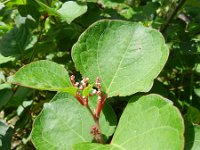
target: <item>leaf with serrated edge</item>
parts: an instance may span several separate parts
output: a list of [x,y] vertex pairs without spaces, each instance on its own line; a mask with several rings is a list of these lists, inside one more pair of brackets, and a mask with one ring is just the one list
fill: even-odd
[[117,96],[125,96],[133,94],[137,92],[145,92],[149,91],[152,86],[154,80],[162,69],[167,60],[169,51],[165,44],[163,36],[156,30],[149,28],[145,27],[139,23],[120,21],[107,20],[103,20],[95,23],[88,28],[80,37],[77,43],[73,46],[72,51],[72,57],[76,67],[81,73],[82,75],[90,78],[91,83],[94,83],[97,76],[99,77],[102,83],[102,87],[104,91],[108,94],[108,97]]
[[10,83],[17,84],[22,86],[29,87],[41,90],[58,91],[68,92],[74,95],[76,90],[76,87],[73,87],[69,78],[68,72],[66,71],[64,67],[58,64],[51,61],[43,60],[39,61],[37,61],[29,64],[23,67],[19,70],[17,71],[15,75],[10,77],[9,80]]
[[[72,145],[82,142],[92,142],[93,136],[90,134],[91,126],[95,124],[92,117],[86,108],[79,103],[74,97],[65,93],[58,93],[53,99],[53,101],[49,103],[44,105],[44,108],[40,114],[36,119],[34,123],[32,134],[32,140],[35,146],[39,150],[43,150],[47,149],[56,150],[62,150],[71,149]],[[108,138],[114,131],[116,124],[116,117],[111,107],[107,103],[100,117],[100,124],[102,124],[101,129],[102,133]]]
[[90,150],[94,149],[103,150],[107,149],[122,150],[132,150],[130,149],[139,150],[145,150],[149,149],[154,150],[179,150],[183,149],[184,143],[184,127],[183,120],[177,108],[173,106],[172,102],[160,96],[155,94],[150,94],[152,95],[142,96],[141,97],[137,96],[133,97],[129,102],[122,115],[120,119],[119,124],[114,135],[110,145],[103,145],[91,143],[84,143],[78,144],[74,146],[74,150]]

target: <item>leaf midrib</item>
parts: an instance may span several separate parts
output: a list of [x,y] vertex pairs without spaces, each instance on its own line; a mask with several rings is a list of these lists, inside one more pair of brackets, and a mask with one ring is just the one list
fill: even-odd
[[[123,54],[121,59],[116,70],[112,79],[106,91],[106,93],[109,93],[111,87],[119,71],[121,67],[121,65],[124,60],[126,54],[128,50],[132,40],[134,36],[132,36],[129,41],[128,43],[129,43],[126,49],[125,50],[124,54]],[[97,50],[98,52],[98,49]]]

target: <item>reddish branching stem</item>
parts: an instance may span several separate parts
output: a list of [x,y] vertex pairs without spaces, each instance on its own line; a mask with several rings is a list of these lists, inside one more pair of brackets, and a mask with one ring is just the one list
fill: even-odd
[[78,87],[78,91],[77,89],[75,98],[79,101],[79,103],[82,105],[86,107],[92,116],[96,125],[92,126],[91,131],[91,133],[96,141],[100,143],[103,143],[102,133],[101,135],[99,120],[101,111],[102,111],[104,104],[107,98],[107,95],[103,94],[102,95],[101,89],[101,85],[100,80],[97,76],[96,80],[96,84],[97,90],[93,89],[93,91],[88,95],[91,96],[92,96],[96,94],[98,98],[97,105],[95,111],[96,112],[93,112],[88,104],[88,97],[84,96],[80,94],[80,91],[84,90],[87,86],[89,81],[89,78],[83,78],[83,79],[80,83],[76,82],[75,81],[75,77],[73,74],[70,78],[71,82],[73,86]]
[[102,97],[101,86],[100,80],[97,76],[96,81],[96,85],[98,90],[97,91],[98,100],[96,110],[96,114],[95,114],[98,119],[100,116],[100,114],[102,110],[106,99],[107,99],[107,95],[103,95]]
[[101,99],[100,101],[99,99],[97,104],[96,111],[96,117],[99,118],[100,116],[100,114],[103,108],[105,102],[107,98],[107,95],[104,95]]
[[84,105],[84,101],[79,92],[77,90],[75,98],[79,101],[81,105]]

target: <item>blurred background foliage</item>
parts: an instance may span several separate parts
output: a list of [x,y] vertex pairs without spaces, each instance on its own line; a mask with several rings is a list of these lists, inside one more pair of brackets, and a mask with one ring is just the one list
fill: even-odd
[[[179,108],[186,121],[195,124],[200,124],[200,10],[200,0],[83,0],[75,1],[79,4],[87,4],[87,11],[82,15],[78,17],[70,23],[56,14],[56,13],[67,0],[1,0],[0,5],[0,110],[0,135],[0,149],[16,149],[33,150],[34,148],[30,140],[30,136],[33,120],[41,110],[44,103],[50,101],[56,92],[40,91],[8,84],[6,79],[24,65],[28,64],[33,61],[45,59],[54,61],[65,66],[70,74],[74,74],[80,78],[78,71],[77,73],[71,58],[71,49],[81,33],[89,26],[96,21],[102,19],[116,19],[141,22],[146,26],[154,28],[160,31],[164,36],[170,50],[170,55],[167,63],[165,67],[154,83],[151,93],[157,93],[173,101],[175,105]],[[119,117],[126,103],[123,98],[115,97],[119,101],[109,100]]]

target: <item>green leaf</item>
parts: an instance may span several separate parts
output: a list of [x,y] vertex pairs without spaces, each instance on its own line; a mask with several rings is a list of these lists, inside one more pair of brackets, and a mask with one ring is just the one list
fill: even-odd
[[13,129],[6,124],[4,122],[0,121],[0,149],[3,150],[7,150],[11,149],[11,145],[12,137]]
[[124,3],[124,0],[111,0],[113,1],[107,0],[98,0],[98,5],[99,3],[102,7],[106,8],[113,9],[119,14],[125,18],[127,19],[131,19],[135,12],[134,12],[133,8],[126,3]]
[[41,60],[41,61],[34,62],[27,65],[23,67],[18,71],[17,71],[15,75],[10,77],[9,80],[9,82],[23,86],[37,89],[41,90],[58,91],[68,92],[74,95],[76,90],[76,87],[72,87],[71,82],[69,78],[68,72],[66,71],[64,67],[56,63],[49,61],[45,60]]
[[49,15],[59,16],[59,13],[55,10],[42,2],[38,0],[35,0],[39,5],[42,9],[49,13]]
[[196,70],[197,73],[200,74],[200,63],[198,63],[195,70]]
[[191,122],[195,124],[199,124],[200,122],[200,112],[197,108],[190,106],[189,107],[187,110],[186,116],[185,116],[187,119],[188,120]]
[[[91,134],[90,135],[91,126],[95,124],[92,117],[86,108],[79,103],[75,98],[65,93],[58,93],[54,98],[52,102],[45,104],[43,109],[39,116],[35,120],[32,133],[32,140],[37,149],[40,150],[48,149],[55,150],[62,150],[71,149],[74,144],[82,142],[92,142],[93,138]],[[101,115],[100,122],[103,126],[101,128],[103,134],[108,137],[112,134],[110,131],[114,132],[115,127],[116,123],[116,117],[112,109],[109,105],[105,105],[105,111]]]
[[[8,107],[15,108],[16,108],[20,106],[25,100],[29,100],[28,97],[30,97],[32,94],[33,96],[34,90],[29,88],[23,87],[19,87],[17,88],[16,88],[15,92],[12,93],[12,96],[7,100],[9,100],[7,104],[6,103],[5,108],[10,108]],[[9,91],[12,92],[12,90]]]
[[124,4],[123,1],[125,0],[111,0],[113,1],[107,0],[99,0],[98,3],[101,3],[99,4],[103,5],[103,7],[116,9],[118,6],[119,8],[119,6]]
[[154,2],[150,2],[146,4],[146,5],[138,7],[139,8],[135,9],[135,14],[133,16],[133,20],[136,21],[141,21],[145,22],[143,21],[148,21],[152,22],[153,18],[155,18],[156,14],[156,12],[158,9],[160,5],[158,3]]
[[25,51],[33,47],[33,46],[36,42],[37,41],[37,37],[32,35],[32,34],[29,30],[29,29],[22,25],[20,28],[15,27],[4,35],[1,39],[0,37],[0,64],[3,63],[5,63],[9,61],[13,61],[15,58],[19,58]]
[[[108,99],[105,103],[101,114],[100,117],[99,121],[101,126],[101,130],[104,136],[104,140],[106,141],[109,137],[110,136],[112,135],[115,129],[117,122],[117,118],[114,111],[111,106],[106,102],[110,100]],[[59,93],[50,101],[58,101],[64,99],[62,98],[67,98],[74,99],[74,101],[78,101],[75,99],[70,95],[66,93]],[[96,109],[97,99],[98,98],[97,95],[93,95],[95,96],[89,97],[89,101],[88,102],[91,109],[92,110]]]
[[200,127],[199,125],[195,125],[189,124],[191,125],[186,126],[185,141],[185,150],[199,150],[200,144]]
[[81,4],[77,2],[73,1],[68,1],[64,3],[61,8],[57,11],[65,21],[69,24],[76,18],[80,16],[86,12],[87,10],[87,5],[85,4]]
[[81,144],[77,144],[73,146],[73,150],[127,150],[122,148],[116,146],[116,147],[111,145],[110,143],[110,145],[106,145],[94,143],[79,143]]
[[184,143],[184,127],[183,120],[177,108],[173,106],[172,102],[160,96],[155,94],[144,96],[139,97],[135,96],[130,100],[121,117],[117,128],[110,145],[103,146],[98,144],[84,143],[78,144],[74,146],[74,149],[88,150],[93,149],[103,150],[106,149],[129,150],[133,149],[136,150],[145,150],[149,149],[156,150],[179,150],[183,149]]
[[88,28],[80,37],[77,43],[73,46],[72,51],[72,57],[76,67],[81,73],[82,75],[90,78],[91,82],[95,82],[96,77],[98,76],[102,82],[102,86],[103,90],[107,93],[109,97],[116,96],[125,96],[133,94],[137,92],[146,92],[150,90],[153,84],[153,81],[161,71],[167,60],[169,51],[166,45],[165,45],[163,36],[156,30],[149,28],[147,28],[140,24],[136,23],[121,21],[102,20],[95,23]]
[[197,87],[194,87],[194,92],[199,98],[200,96],[200,87],[199,86],[195,86]]
[[133,97],[129,102],[127,106],[120,119],[118,127],[112,140],[112,144],[116,144],[130,150],[132,145],[137,149],[167,149],[173,150],[182,149],[184,143],[184,139],[183,135],[184,131],[184,127],[183,120],[180,113],[177,108],[173,106],[172,102],[160,96],[155,94],[139,97]]
[[42,8],[50,14],[48,15],[53,15],[59,17],[63,19],[69,24],[75,19],[83,14],[87,11],[87,5],[83,3],[79,3],[74,1],[68,1],[62,4],[61,8],[57,10],[54,9],[41,2],[37,0],[36,1],[40,6]]
[[0,84],[0,90],[5,89],[10,89],[11,88],[11,84],[7,83],[2,83],[4,84]]
[[83,91],[82,94],[87,97],[88,97],[91,92],[93,88],[93,84],[89,84]]
[[0,90],[0,96],[1,94],[0,99],[0,110],[2,110],[2,109],[9,101],[12,97],[13,93],[10,89],[2,89],[4,90]]
[[4,56],[0,54],[0,64],[6,63],[10,61],[14,61],[15,59],[15,58],[10,56],[6,57],[4,57]]
[[13,1],[9,1],[7,5],[26,5],[27,4],[27,0],[11,0]]

